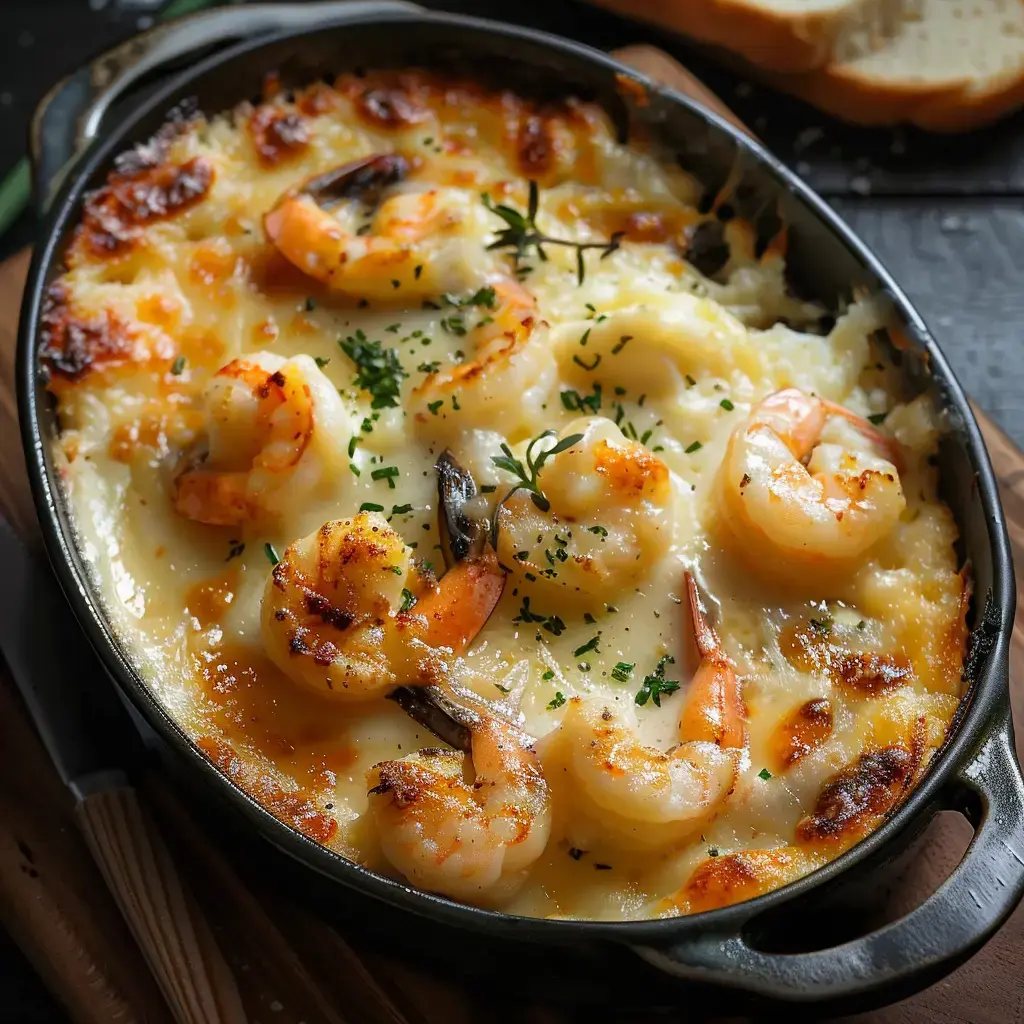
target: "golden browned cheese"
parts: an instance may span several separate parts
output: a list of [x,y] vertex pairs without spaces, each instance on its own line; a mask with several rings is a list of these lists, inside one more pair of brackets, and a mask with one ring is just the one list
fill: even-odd
[[[889,817],[928,768],[960,702],[970,585],[955,559],[956,523],[940,498],[934,457],[944,423],[928,398],[907,394],[880,338],[887,326],[883,307],[867,298],[847,307],[823,334],[824,309],[795,297],[785,279],[785,231],[765,239],[653,145],[620,141],[602,109],[570,97],[552,103],[413,70],[338,77],[294,92],[270,78],[262,103],[215,116],[179,112],[153,140],[120,158],[104,185],[87,197],[60,276],[45,297],[40,356],[63,428],[53,450],[76,515],[78,538],[114,626],[155,695],[220,770],[297,831],[377,871],[396,875],[367,809],[368,774],[413,801],[406,780],[434,763],[393,763],[439,742],[380,692],[338,694],[326,671],[336,657],[369,658],[380,636],[456,636],[458,684],[521,718],[554,801],[550,839],[495,905],[510,912],[545,917],[628,919],[698,912],[764,894],[835,857]],[[852,557],[796,559],[765,530],[755,558],[737,539],[743,518],[721,498],[753,490],[752,478],[721,481],[727,444],[768,394],[794,387],[868,417],[897,450],[904,507],[885,534]],[[535,481],[550,507],[520,489],[497,518],[502,583],[478,565],[457,581],[467,600],[437,593],[443,567],[434,464],[446,448],[476,479],[475,513],[488,517],[517,482],[506,467],[546,430],[584,439],[546,462]],[[693,571],[740,687],[740,698],[686,708],[697,663],[682,580]],[[380,512],[392,532],[374,548],[339,542],[317,571],[297,569],[295,541],[343,533],[362,508]],[[563,743],[562,718],[586,722],[577,698],[597,697],[625,716],[589,746]],[[500,211],[527,213],[536,182],[536,228],[552,241],[515,255]],[[684,755],[700,766],[678,819],[665,820],[656,787],[670,785]],[[720,750],[676,746],[707,737],[745,743],[724,768]],[[867,443],[830,419],[819,450]],[[816,464],[809,457],[780,468],[776,479],[804,487]],[[272,573],[296,610],[261,609]],[[868,469],[860,486],[895,486],[895,471]],[[693,810],[716,777],[727,781],[714,804]],[[742,728],[723,728],[719,716],[742,713]],[[766,515],[787,516],[781,489]],[[479,603],[494,610],[477,636]]]

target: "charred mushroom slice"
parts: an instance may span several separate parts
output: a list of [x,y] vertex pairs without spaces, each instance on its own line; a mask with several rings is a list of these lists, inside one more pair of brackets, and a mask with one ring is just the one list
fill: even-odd
[[469,516],[466,511],[466,505],[479,493],[471,475],[455,458],[447,448],[434,464],[438,475],[438,523],[442,552],[446,567],[450,569],[458,563],[481,555],[487,536],[486,524]]
[[310,196],[318,205],[325,208],[342,201],[357,201],[371,208],[378,206],[385,189],[403,180],[409,173],[409,162],[399,154],[378,154],[343,165],[309,179],[298,189],[298,194]]
[[454,748],[468,753],[471,749],[471,725],[475,718],[474,713],[462,707],[436,687],[409,687],[403,686],[395,690],[387,696],[396,703],[415,721],[427,728],[443,742]]

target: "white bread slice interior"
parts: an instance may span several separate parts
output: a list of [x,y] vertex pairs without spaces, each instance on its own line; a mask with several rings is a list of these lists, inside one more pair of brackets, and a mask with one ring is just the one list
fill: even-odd
[[849,52],[848,38],[856,37],[858,47],[881,45],[899,26],[902,9],[913,0],[594,0],[597,4],[628,17],[643,20],[728,49],[760,68],[782,72],[801,72],[821,67],[834,60],[839,52]]
[[773,83],[838,116],[860,124],[879,125],[910,123],[935,131],[961,131],[987,123],[1024,103],[1024,0],[912,0],[904,12],[898,33],[885,45],[877,49],[854,33],[846,35],[840,48],[845,59],[806,74],[769,77]]

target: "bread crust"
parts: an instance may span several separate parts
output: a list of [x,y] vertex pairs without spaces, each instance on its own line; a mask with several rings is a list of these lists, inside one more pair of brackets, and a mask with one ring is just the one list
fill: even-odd
[[881,127],[909,124],[937,133],[959,133],[976,129],[999,119],[1024,104],[1024,63],[1016,75],[1006,76],[984,89],[977,89],[977,82],[967,76],[936,85],[906,80],[887,81],[864,73],[851,66],[837,65],[802,74],[761,74],[763,80],[841,119],[861,125]]
[[742,0],[593,0],[596,4],[619,14],[648,22],[733,51],[760,68],[783,73],[807,72],[824,66],[834,59],[839,40],[851,27],[880,24],[903,0],[850,0],[831,9],[789,14],[775,13]]

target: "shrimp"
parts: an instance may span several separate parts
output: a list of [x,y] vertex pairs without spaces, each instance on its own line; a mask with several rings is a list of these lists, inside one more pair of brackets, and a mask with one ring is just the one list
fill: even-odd
[[337,392],[311,358],[303,354],[288,360],[261,351],[245,359],[235,359],[212,376],[202,393],[207,414],[207,436],[204,452],[190,456],[173,483],[173,504],[178,513],[192,520],[215,526],[239,525],[264,515],[282,515],[345,464],[345,449],[338,439],[352,434],[353,426]]
[[[454,188],[385,193],[409,175],[410,163],[398,154],[377,154],[312,177],[297,188],[286,192],[263,218],[266,237],[289,262],[333,291],[376,300],[419,300],[476,283],[480,277],[477,269],[485,252],[471,241],[485,215],[477,194]],[[336,212],[324,207],[338,203]],[[362,231],[369,216],[369,231]]]
[[600,697],[571,699],[551,749],[562,748],[566,769],[602,830],[624,847],[638,849],[657,848],[682,839],[708,820],[733,792],[747,745],[745,714],[738,677],[714,629],[710,626],[693,577],[688,571],[685,575],[692,629],[700,661],[691,682],[678,724],[679,745],[667,753],[642,744],[637,737],[637,716],[631,705],[617,706]]
[[468,427],[487,427],[500,420],[505,431],[512,435],[543,418],[543,408],[550,399],[556,378],[554,357],[547,343],[547,324],[538,317],[535,298],[520,284],[509,277],[491,276],[480,294],[493,296],[477,308],[480,318],[474,325],[463,315],[473,353],[472,358],[455,366],[429,374],[411,394],[410,405],[415,411],[417,424],[434,434],[450,426],[458,431]]
[[[521,490],[502,502],[498,515],[498,547],[502,562],[516,575],[530,574],[533,586],[551,592],[552,598],[585,601],[600,598],[635,581],[658,564],[673,541],[675,490],[669,468],[641,442],[627,439],[610,419],[594,416],[576,419],[561,430],[561,439],[576,436],[577,443],[542,463],[537,482],[548,504],[546,509],[539,508],[529,493]],[[534,441],[531,456],[536,460],[538,449]]]
[[291,544],[270,573],[263,595],[261,624],[264,646],[269,657],[293,680],[331,698],[353,700],[373,698],[401,683],[429,683],[445,676],[449,658],[465,650],[486,622],[502,593],[505,577],[490,546],[453,566],[438,582],[413,564],[411,550],[378,512],[362,512],[348,519],[326,522],[318,531]]
[[426,748],[399,760],[376,763],[368,774],[369,808],[385,858],[415,886],[468,902],[492,903],[512,895],[546,847],[551,828],[550,792],[531,737],[470,693],[460,694],[461,707],[446,699],[436,687],[420,692],[445,703],[445,711],[469,733],[468,751]]
[[765,398],[731,437],[719,475],[720,507],[723,523],[746,554],[777,571],[792,562],[800,569],[812,564],[827,565],[855,559],[893,530],[906,504],[899,477],[900,453],[896,442],[856,415],[835,404],[790,387]]

